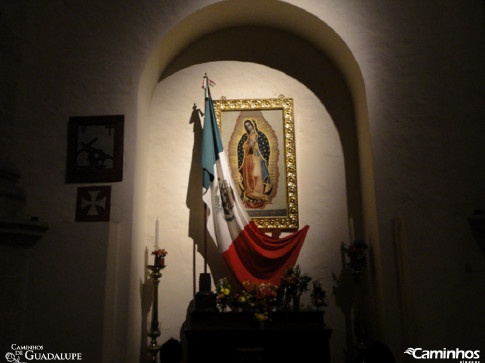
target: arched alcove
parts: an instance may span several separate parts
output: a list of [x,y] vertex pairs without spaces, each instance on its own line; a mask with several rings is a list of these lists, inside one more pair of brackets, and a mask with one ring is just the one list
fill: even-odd
[[[223,1],[199,10],[178,23],[161,41],[146,64],[140,82],[138,95],[137,139],[134,216],[134,246],[132,256],[132,266],[131,283],[132,289],[137,289],[144,273],[142,245],[150,245],[147,236],[153,235],[146,221],[146,205],[147,191],[149,122],[153,96],[159,83],[179,71],[198,64],[223,60],[251,62],[266,65],[294,78],[311,90],[326,108],[336,127],[343,148],[348,211],[355,219],[356,237],[378,244],[371,154],[364,82],[358,66],[349,49],[340,37],[320,19],[301,9],[280,1],[254,2],[259,11],[255,12],[251,2]],[[131,294],[133,300],[129,303],[135,308],[128,323],[136,330],[139,325],[139,294]],[[198,26],[192,26],[196,19]]]
[[217,31],[194,41],[168,65],[161,76],[162,80],[176,71],[193,65],[212,61],[233,60],[263,64],[279,70],[296,79],[307,87],[317,96],[328,111],[334,122],[339,134],[344,153],[349,214],[353,216],[358,227],[358,235],[361,236],[361,210],[360,179],[355,114],[353,102],[349,89],[341,72],[325,54],[300,37],[279,29],[263,27],[236,27]]
[[[172,326],[179,327],[185,318],[185,306],[193,297],[192,286],[196,286],[199,274],[203,269],[206,246],[208,252],[207,263],[214,282],[228,276],[234,289],[238,286],[215,244],[210,238],[206,240],[204,232],[204,212],[201,193],[200,142],[202,121],[197,108],[203,108],[203,92],[200,86],[201,75],[208,72],[218,84],[212,90],[212,95],[223,95],[229,98],[274,98],[281,93],[292,98],[294,102],[295,136],[300,226],[309,225],[310,229],[299,255],[298,263],[306,273],[322,282],[330,291],[333,285],[332,272],[337,275],[341,272],[340,242],[348,239],[346,182],[343,150],[337,129],[328,112],[315,94],[302,83],[282,72],[261,64],[235,61],[218,61],[189,66],[163,79],[158,85],[153,96],[150,111],[149,124],[146,217],[149,240],[153,237],[153,226],[158,217],[163,246],[170,251],[170,261],[177,261],[165,272],[164,291],[169,295],[178,295],[179,301],[177,308],[170,307],[174,302],[165,295],[160,297],[162,316],[170,316]],[[333,303],[328,311],[327,322],[333,326],[342,327],[342,311]],[[344,346],[341,328],[335,328],[334,341]],[[309,295],[305,295],[302,303],[309,304]]]

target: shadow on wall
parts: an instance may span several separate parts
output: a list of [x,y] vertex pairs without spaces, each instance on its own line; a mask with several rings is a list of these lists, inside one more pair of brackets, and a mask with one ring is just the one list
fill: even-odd
[[351,270],[345,267],[344,263],[341,271],[338,276],[332,272],[334,284],[332,292],[335,299],[336,306],[339,307],[344,315],[345,322],[346,346],[342,348],[345,358],[345,362],[353,362],[353,341],[352,314],[355,303],[355,299],[353,285],[353,278]]

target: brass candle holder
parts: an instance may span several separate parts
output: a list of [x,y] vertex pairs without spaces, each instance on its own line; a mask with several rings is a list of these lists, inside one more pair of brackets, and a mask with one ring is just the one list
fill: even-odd
[[155,256],[154,261],[154,265],[147,265],[147,267],[150,271],[150,277],[153,283],[153,287],[154,291],[153,300],[152,316],[150,328],[148,335],[151,339],[148,350],[152,358],[152,362],[157,362],[157,355],[160,349],[160,345],[158,345],[157,340],[161,333],[160,330],[160,324],[158,320],[158,287],[162,274],[160,271],[166,267],[164,261],[164,257],[165,256],[161,257],[158,250],[153,253]]

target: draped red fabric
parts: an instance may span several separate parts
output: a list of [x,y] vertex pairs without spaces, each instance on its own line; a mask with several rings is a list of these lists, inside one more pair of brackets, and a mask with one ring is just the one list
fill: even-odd
[[309,226],[304,227],[291,235],[276,239],[268,236],[265,233],[261,232],[252,220],[238,236],[223,254],[225,260],[240,283],[244,286],[244,282],[260,282],[271,283],[275,285],[279,285],[283,274],[290,265],[295,265],[301,248],[309,228]]

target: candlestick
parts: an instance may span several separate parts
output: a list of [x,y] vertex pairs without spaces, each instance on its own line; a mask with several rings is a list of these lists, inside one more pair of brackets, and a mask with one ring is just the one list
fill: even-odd
[[158,320],[158,286],[162,275],[160,270],[166,267],[155,264],[153,265],[148,265],[147,267],[150,271],[150,276],[152,280],[154,293],[153,297],[152,318],[148,335],[151,339],[150,343],[147,349],[151,355],[152,362],[157,362],[157,355],[159,352],[161,346],[157,344],[157,338],[161,335],[160,328],[160,324]]

